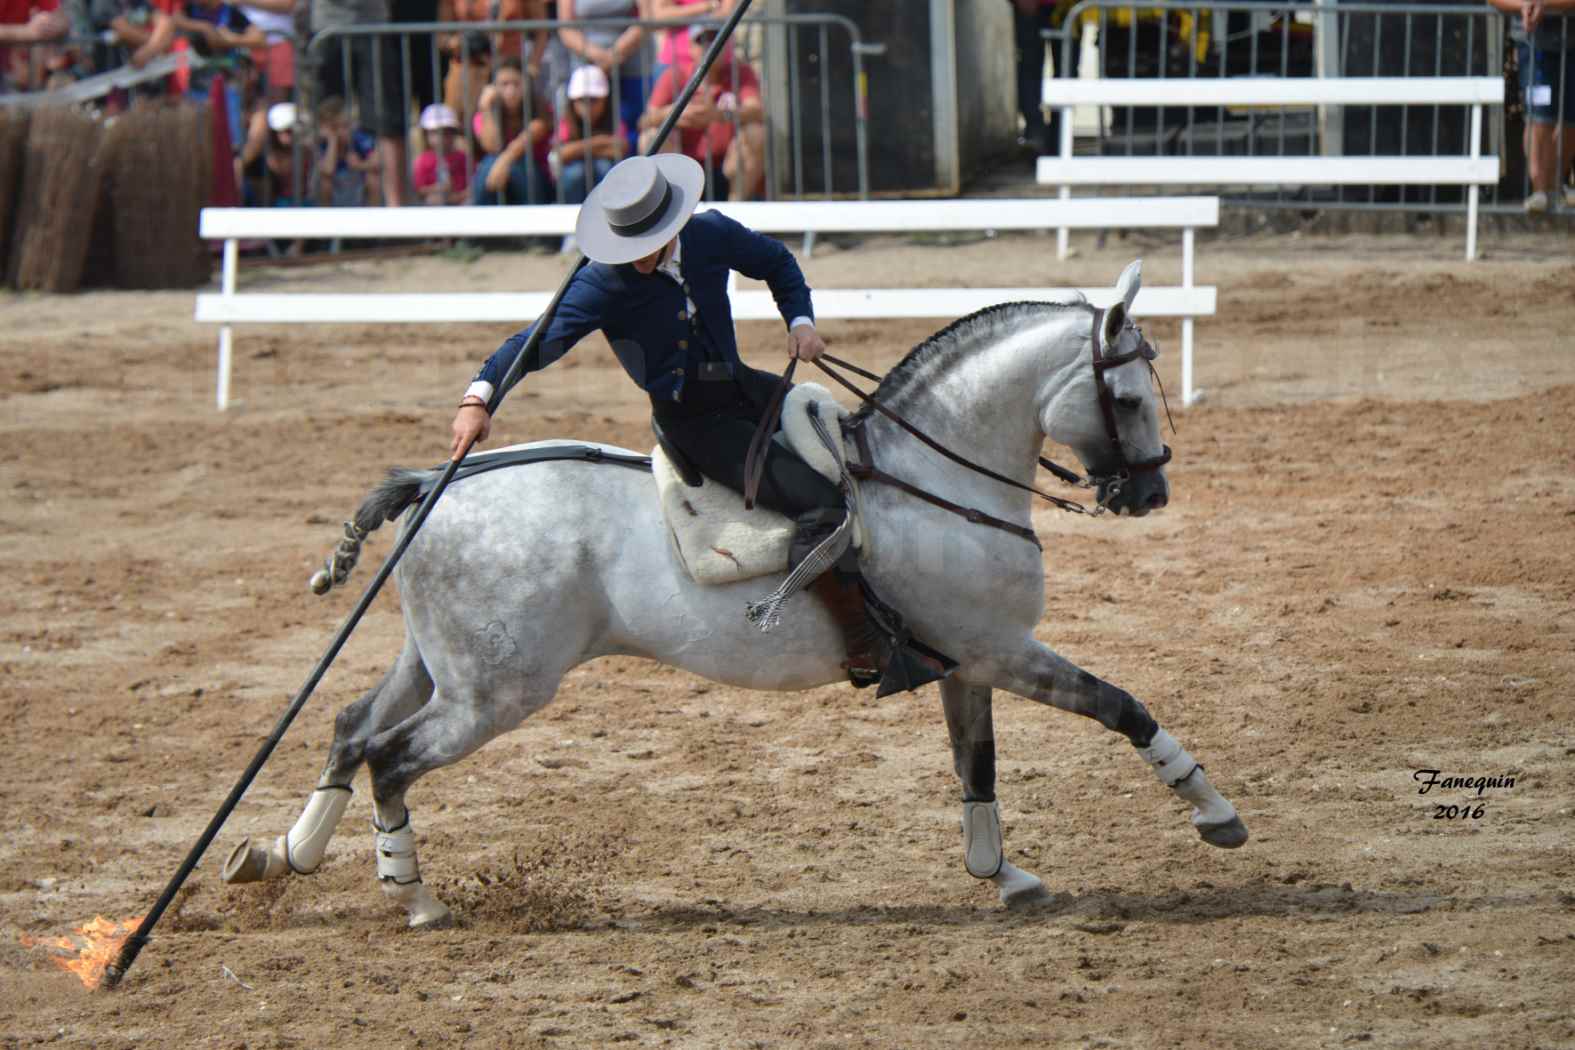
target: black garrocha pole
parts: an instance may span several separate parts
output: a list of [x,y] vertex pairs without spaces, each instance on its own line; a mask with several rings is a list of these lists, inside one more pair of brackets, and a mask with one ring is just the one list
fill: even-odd
[[[450,460],[434,487],[420,505],[399,540],[309,676],[152,907],[103,974],[99,986],[108,990],[117,987],[151,936],[151,932],[305,704],[372,603],[455,474],[461,460]],[[658,152],[749,7],[752,0],[741,0],[730,14],[661,126],[646,155]],[[588,261],[583,253],[559,287],[488,403],[489,416],[496,412],[506,392],[517,380],[527,358],[535,350],[576,274]],[[470,451],[467,445],[460,459]]]

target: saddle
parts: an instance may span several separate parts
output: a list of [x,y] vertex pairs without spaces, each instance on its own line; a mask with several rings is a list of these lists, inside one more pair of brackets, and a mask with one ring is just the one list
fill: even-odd
[[[666,440],[653,419],[658,445],[650,454],[661,505],[675,553],[689,576],[700,585],[721,585],[787,571],[795,524],[792,518],[760,506],[746,511],[742,495],[723,485],[706,481],[690,461]],[[780,433],[773,437],[830,480],[840,484],[846,456],[841,444],[841,420],[849,414],[825,388],[811,382],[795,385],[783,405]],[[822,425],[838,446],[833,454],[822,442],[809,415],[809,405],[814,404]],[[862,528],[854,529],[854,546],[862,545]]]

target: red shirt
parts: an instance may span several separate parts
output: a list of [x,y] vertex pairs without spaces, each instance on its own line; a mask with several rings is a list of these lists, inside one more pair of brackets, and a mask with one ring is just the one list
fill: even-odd
[[59,9],[59,0],[0,0],[0,25],[22,25],[27,23],[35,11],[51,12]]
[[[735,95],[737,105],[760,99],[760,86],[755,72],[746,64],[722,58],[718,60],[702,89],[714,107],[726,95]],[[712,165],[720,165],[735,132],[735,122],[722,118],[704,129],[678,129],[683,153],[704,164],[709,153]],[[670,68],[654,85],[648,104],[652,108],[670,105],[676,98],[682,86],[676,70]]]
[[[429,149],[418,155],[414,162],[413,177],[414,186],[417,191],[423,191],[437,186],[439,182],[439,157],[435,151]],[[444,164],[448,171],[450,189],[468,186],[466,168],[466,157],[463,151],[455,150],[448,153],[443,159]]]

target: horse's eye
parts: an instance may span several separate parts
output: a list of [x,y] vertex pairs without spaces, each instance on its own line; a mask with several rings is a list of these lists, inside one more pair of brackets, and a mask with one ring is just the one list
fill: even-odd
[[1141,397],[1127,395],[1115,398],[1115,402],[1118,407],[1125,411],[1136,411],[1142,407],[1143,402]]

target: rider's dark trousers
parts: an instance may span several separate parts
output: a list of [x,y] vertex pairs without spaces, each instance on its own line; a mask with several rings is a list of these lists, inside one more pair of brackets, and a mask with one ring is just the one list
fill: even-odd
[[[653,401],[653,413],[667,438],[694,463],[703,475],[741,493],[744,488],[746,455],[757,425],[768,404],[778,377],[746,368],[734,380],[688,384],[682,402]],[[824,508],[841,510],[844,505],[838,487],[775,441],[768,441],[766,459],[757,500],[760,505],[795,518],[807,511]]]

